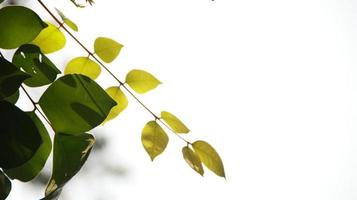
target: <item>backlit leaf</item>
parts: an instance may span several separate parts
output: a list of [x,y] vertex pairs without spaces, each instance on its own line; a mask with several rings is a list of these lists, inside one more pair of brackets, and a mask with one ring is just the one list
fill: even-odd
[[156,121],[149,121],[145,126],[142,131],[142,138],[141,136],[142,143],[146,151],[149,155],[152,161],[156,158],[155,157],[162,153],[165,149],[168,143],[169,139],[167,135],[164,131],[159,125]]
[[15,53],[12,60],[13,64],[22,69],[27,73],[32,76],[23,82],[30,87],[36,87],[46,85],[52,83],[61,72],[40,50],[38,46],[30,44],[25,44],[20,47]]
[[10,181],[2,171],[0,169],[0,198],[1,200],[5,200],[9,194],[11,190],[11,183]]
[[26,113],[32,120],[36,126],[42,140],[42,142],[40,146],[34,155],[29,161],[22,165],[18,167],[10,169],[5,170],[5,172],[10,178],[19,180],[25,182],[32,180],[35,176],[37,176],[44,166],[51,151],[52,145],[52,143],[48,133],[45,127],[41,121],[34,112],[30,112]]
[[41,33],[31,42],[34,44],[40,47],[42,53],[46,54],[55,52],[61,49],[65,46],[66,42],[66,39],[64,35],[59,28],[50,23],[47,22],[48,27],[41,31]]
[[200,158],[199,158],[193,150],[186,146],[182,148],[183,157],[190,167],[202,176],[203,176],[204,172]]
[[71,75],[66,75],[60,78],[50,85],[41,97],[39,103],[43,111],[51,122],[56,132],[61,132],[71,134],[79,134],[90,130],[102,123],[109,113],[112,107],[116,106],[116,103],[98,84],[86,76],[75,74],[69,74]]
[[31,76],[27,74],[18,69],[16,66],[4,59],[4,58],[0,57],[0,100],[1,100],[12,95],[16,93],[24,80],[30,77]]
[[181,120],[180,120],[174,115],[166,111],[162,111],[161,113],[161,117],[171,128],[175,133],[188,133],[190,130],[185,126]]
[[133,69],[135,70],[131,70],[126,76],[126,82],[132,89],[138,93],[142,94],[147,92],[157,87],[161,82],[148,72],[141,70]]
[[110,97],[115,101],[116,101],[117,105],[112,108],[109,114],[103,123],[105,123],[110,120],[113,119],[121,113],[128,105],[128,100],[124,93],[123,93],[119,87],[118,87],[112,86],[114,87],[110,87],[105,90]]
[[225,175],[223,163],[220,157],[213,147],[211,145],[204,141],[199,140],[199,141],[194,142],[192,145],[195,152],[199,157],[202,162],[203,162],[205,166],[217,175],[223,177],[225,177]]
[[18,47],[23,44],[31,42],[40,33],[42,29],[46,28],[48,26],[40,18],[35,12],[28,8],[20,6],[8,6],[0,9],[0,48],[9,49],[13,49]]
[[71,20],[67,18],[65,20],[64,18],[64,23],[73,30],[77,32],[78,30],[78,26]]
[[109,38],[103,37],[98,37],[95,41],[94,46],[94,50],[95,52],[104,62],[109,63],[113,61],[118,55],[119,54],[121,49],[124,46]]
[[6,101],[0,101],[0,118],[1,122],[0,131],[0,168],[9,169],[17,167],[24,164],[31,159],[38,149],[43,141],[42,142],[41,136],[35,124],[30,117],[16,106]]
[[80,74],[85,75],[89,77],[94,80],[100,75],[101,71],[101,69],[99,65],[95,62],[87,57],[78,57],[73,59],[67,64],[67,65],[64,72],[66,74]]
[[63,12],[59,11],[61,10],[56,9],[57,13],[58,13],[65,24],[73,30],[77,32],[78,30],[78,28],[76,24],[71,20],[64,15]]
[[56,133],[54,139],[53,162],[52,176],[47,186],[45,194],[47,196],[43,199],[57,199],[61,191],[67,182],[74,176],[78,173],[86,161],[90,153],[95,142],[94,136],[84,133],[75,135],[71,135],[60,133]]

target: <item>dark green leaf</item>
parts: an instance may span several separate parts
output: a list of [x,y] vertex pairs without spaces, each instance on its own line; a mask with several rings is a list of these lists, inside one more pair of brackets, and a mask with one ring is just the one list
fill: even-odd
[[19,91],[18,89],[15,93],[10,96],[7,97],[2,100],[4,100],[9,102],[13,104],[17,104],[16,103],[19,98],[19,94],[20,96]]
[[10,178],[15,179],[26,182],[31,180],[36,176],[37,176],[44,166],[51,151],[52,146],[51,141],[51,140],[45,127],[41,121],[34,112],[28,112],[27,114],[32,120],[35,124],[39,133],[40,133],[43,142],[32,158],[29,161],[22,165],[18,167],[12,169],[8,169],[4,171]]
[[10,181],[2,171],[0,169],[0,200],[2,200],[6,199],[9,194],[11,190],[11,183]]
[[41,52],[39,47],[35,45],[29,44],[25,44],[20,47],[15,53],[12,60],[13,64],[22,69],[32,77],[24,81],[25,84],[31,87],[36,87],[46,85],[52,83],[56,79],[57,75],[62,72]]
[[17,167],[21,165],[30,160],[41,145],[42,141],[40,134],[35,124],[29,116],[24,112],[18,108],[14,105],[6,101],[0,101],[0,119],[1,123],[0,130],[0,167],[4,169],[8,169]]
[[63,187],[81,168],[84,164],[88,157],[95,142],[94,136],[85,133],[75,135],[71,135],[60,133],[56,133],[54,140],[53,163],[53,167],[52,176],[48,185],[45,193],[46,197],[43,199],[57,199],[59,195],[60,191]]
[[4,2],[4,0],[0,0],[0,3]]
[[4,58],[0,57],[0,100],[1,100],[12,95],[16,93],[24,80],[30,77],[31,76],[27,74],[18,69],[18,68],[11,63],[4,59]]
[[28,8],[20,6],[8,6],[0,9],[0,48],[9,49],[16,48],[24,44],[31,42],[41,31],[43,29],[47,27],[47,24],[43,22],[40,18],[35,12]]
[[76,134],[85,132],[92,129],[102,123],[107,116],[111,109],[116,103],[98,84],[86,76],[77,74],[71,74],[62,77],[55,81],[44,93],[40,99],[39,104],[57,132],[61,132],[71,134]]

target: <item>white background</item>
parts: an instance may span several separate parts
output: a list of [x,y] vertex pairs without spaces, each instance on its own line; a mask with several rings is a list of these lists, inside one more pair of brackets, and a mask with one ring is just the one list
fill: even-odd
[[[115,120],[95,130],[95,134],[105,134],[110,140],[108,154],[103,154],[103,158],[125,166],[128,172],[124,177],[103,177],[95,173],[74,178],[66,188],[65,199],[141,199],[170,200],[193,199],[286,200],[353,200],[357,199],[357,51],[357,2],[352,0],[217,0],[213,2],[206,0],[98,0],[94,6],[83,9],[74,8],[68,0],[45,0],[50,8],[59,7],[65,14],[79,25],[80,32],[76,34],[90,49],[96,36],[111,37],[125,46],[117,60],[108,66],[122,80],[130,69],[143,69],[152,73],[164,83],[158,88],[140,98],[157,113],[166,109],[182,119],[193,130],[186,138],[191,140],[204,139],[215,147],[224,161],[227,181],[206,170],[204,179],[190,169],[182,159],[181,149],[185,144],[170,133],[170,142],[166,151],[152,163],[142,147],[140,140],[141,129],[152,117],[131,98],[128,108]],[[67,46],[62,52],[49,55],[62,68],[70,58],[86,54],[69,38]],[[43,193],[16,182],[10,199],[38,199]],[[104,72],[98,81],[105,87],[115,84]],[[102,163],[89,161],[87,168],[99,168]],[[44,11],[41,16],[45,19],[51,19]],[[34,9],[42,10],[37,4]]]

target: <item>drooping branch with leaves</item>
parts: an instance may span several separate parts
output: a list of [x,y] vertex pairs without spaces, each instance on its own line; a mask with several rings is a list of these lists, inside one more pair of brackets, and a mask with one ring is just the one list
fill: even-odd
[[[95,142],[94,136],[88,133],[96,127],[118,116],[128,105],[127,95],[130,96],[148,112],[152,115],[152,119],[143,126],[141,141],[143,146],[152,161],[164,151],[169,142],[169,137],[164,129],[166,129],[185,143],[182,152],[184,160],[200,175],[204,174],[203,164],[218,176],[225,177],[224,167],[221,158],[212,146],[203,140],[191,142],[184,138],[190,131],[180,119],[168,111],[162,111],[158,116],[141,101],[136,93],[143,94],[157,87],[161,82],[153,75],[148,72],[138,69],[133,69],[126,74],[125,81],[121,81],[116,75],[112,73],[107,65],[117,58],[123,46],[114,40],[106,37],[99,37],[95,39],[92,51],[73,35],[71,31],[78,31],[77,25],[57,9],[51,9],[40,0],[36,0],[57,24],[45,22],[32,9],[21,6],[3,6],[0,10],[0,51],[6,52],[11,49],[16,49],[11,61],[6,59],[4,55],[0,53],[0,115],[1,119],[0,134],[0,199],[6,199],[11,190],[11,179],[15,179],[25,182],[32,180],[41,172],[51,152],[53,152],[52,175],[48,183],[43,200],[58,199],[64,186],[81,168],[87,159]],[[70,60],[62,73],[46,54],[57,52],[65,47],[66,37],[64,32],[88,54]],[[104,69],[116,82],[110,87],[105,90],[95,81]],[[28,98],[34,108],[29,111],[24,111],[15,104],[19,98]],[[28,91],[28,86],[33,88],[46,86],[46,89],[37,102]],[[84,7],[75,1],[71,0],[77,7]],[[53,142],[49,136],[49,132],[54,134]],[[92,4],[93,0],[87,0],[86,3]],[[20,97],[20,90],[26,95]],[[45,122],[51,128],[46,130]]]

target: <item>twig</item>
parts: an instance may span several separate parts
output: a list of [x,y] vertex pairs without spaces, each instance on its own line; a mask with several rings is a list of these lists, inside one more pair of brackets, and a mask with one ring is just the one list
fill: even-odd
[[[157,120],[160,122],[167,128],[183,141],[188,144],[192,144],[191,143],[178,134],[177,134],[161,119],[138,98],[124,83],[124,82],[120,80],[106,67],[102,61],[101,61],[76,37],[64,26],[60,26],[71,38],[75,40],[77,44],[83,48],[88,54],[91,57],[97,62],[98,62],[100,66],[104,68],[119,84],[122,87],[136,100],[139,104],[153,116],[155,120]],[[42,1],[43,0],[37,0],[40,4],[48,13],[59,25],[63,23],[63,22],[56,17]]]

